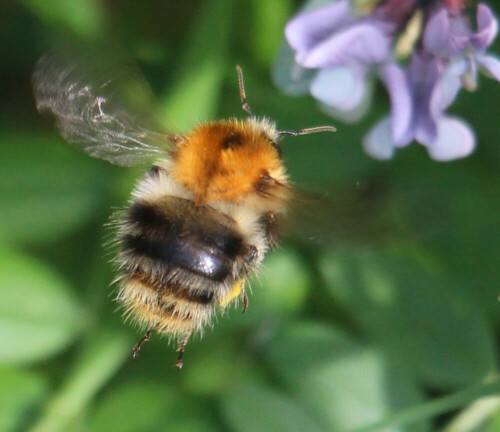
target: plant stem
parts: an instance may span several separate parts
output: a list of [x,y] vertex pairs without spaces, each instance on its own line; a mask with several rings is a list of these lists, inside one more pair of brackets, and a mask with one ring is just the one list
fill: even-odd
[[399,412],[391,415],[377,423],[353,430],[348,432],[369,432],[379,430],[390,426],[410,424],[439,415],[464,406],[481,397],[500,394],[500,376],[496,376],[483,383],[469,387],[454,394],[442,397]]
[[481,398],[469,406],[456,416],[442,432],[466,432],[477,431],[482,424],[486,422],[489,417],[499,409],[500,405],[500,396],[490,396]]
[[68,424],[73,420],[123,363],[130,351],[130,342],[127,337],[120,333],[101,332],[90,339],[88,344],[83,350],[73,370],[60,390],[48,404],[43,414],[29,432],[53,432],[64,431]]

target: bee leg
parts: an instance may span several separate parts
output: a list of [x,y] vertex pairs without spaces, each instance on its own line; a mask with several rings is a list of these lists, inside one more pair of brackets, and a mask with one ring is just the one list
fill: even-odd
[[242,313],[245,313],[248,307],[249,303],[247,294],[245,289],[243,288],[242,292],[243,302],[243,306]]
[[190,330],[189,332],[186,332],[180,341],[177,350],[180,353],[176,362],[176,367],[180,370],[182,369],[183,365],[183,357],[185,349],[186,346],[188,341],[191,334]]
[[133,352],[133,357],[134,359],[137,357],[138,353],[140,350],[143,343],[150,340],[151,335],[154,329],[150,328],[146,333],[133,348],[132,350]]

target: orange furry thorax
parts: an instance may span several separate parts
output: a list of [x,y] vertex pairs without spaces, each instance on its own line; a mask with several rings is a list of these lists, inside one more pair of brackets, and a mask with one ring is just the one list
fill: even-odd
[[270,194],[273,188],[286,186],[287,182],[285,171],[276,146],[266,132],[267,122],[260,123],[251,121],[223,120],[199,125],[180,141],[173,155],[173,168],[172,172],[174,179],[194,194],[196,203],[200,205],[216,201],[223,201],[236,203],[253,193],[263,196]]

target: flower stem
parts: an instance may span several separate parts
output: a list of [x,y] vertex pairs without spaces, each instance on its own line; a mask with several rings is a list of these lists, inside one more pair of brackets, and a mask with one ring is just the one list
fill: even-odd
[[481,398],[469,406],[456,416],[442,432],[469,432],[476,431],[500,408],[500,396],[490,396]]
[[493,395],[498,395],[500,392],[500,375],[495,377],[477,385],[475,385],[447,396],[442,397],[396,413],[389,416],[376,423],[350,431],[351,432],[367,432],[376,431],[390,426],[403,425],[409,424],[424,420],[462,407],[481,397]]

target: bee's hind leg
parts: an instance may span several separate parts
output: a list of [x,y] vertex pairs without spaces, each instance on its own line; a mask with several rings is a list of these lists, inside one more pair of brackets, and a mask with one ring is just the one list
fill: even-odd
[[243,306],[242,313],[245,313],[248,307],[249,303],[248,296],[246,292],[245,288],[243,288],[242,291]]
[[134,359],[137,357],[138,353],[140,350],[143,343],[149,341],[152,333],[154,330],[153,328],[149,328],[145,334],[133,348],[132,350],[133,352],[133,357]]
[[183,357],[186,345],[187,345],[189,338],[191,334],[191,331],[187,331],[183,336],[179,343],[179,345],[176,351],[180,353],[176,362],[176,367],[180,370],[182,369],[183,365]]

